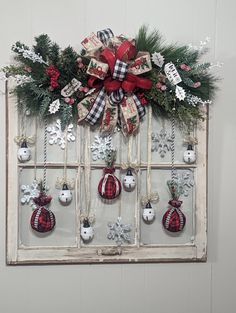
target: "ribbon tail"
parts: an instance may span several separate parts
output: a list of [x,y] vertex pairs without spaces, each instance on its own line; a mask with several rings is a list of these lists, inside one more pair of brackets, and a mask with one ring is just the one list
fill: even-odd
[[105,90],[105,88],[102,88],[97,97],[92,108],[91,109],[85,119],[88,122],[92,125],[93,125],[97,122],[101,115],[104,109],[105,105],[105,99],[107,94]]
[[134,94],[133,93],[133,98],[135,102],[139,116],[140,120],[145,116],[146,112],[145,108],[146,107],[142,106],[141,102],[138,97]]

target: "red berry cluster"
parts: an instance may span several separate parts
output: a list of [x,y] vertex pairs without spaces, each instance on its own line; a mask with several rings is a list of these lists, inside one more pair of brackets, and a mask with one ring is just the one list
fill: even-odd
[[50,65],[46,70],[46,74],[50,77],[50,87],[51,87],[50,89],[52,90],[57,87],[59,86],[58,81],[59,75],[60,77],[60,72],[58,71],[54,65]]

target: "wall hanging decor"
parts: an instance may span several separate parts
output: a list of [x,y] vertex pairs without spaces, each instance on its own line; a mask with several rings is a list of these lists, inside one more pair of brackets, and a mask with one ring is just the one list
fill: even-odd
[[81,51],[76,51],[70,46],[63,50],[45,34],[37,36],[32,48],[18,41],[12,47],[15,59],[14,63],[2,69],[6,80],[7,134],[7,200],[7,264],[54,263],[151,262],[178,261],[206,261],[207,154],[207,134],[208,107],[211,103],[215,92],[217,79],[211,72],[214,64],[200,61],[207,50],[207,41],[202,41],[199,47],[164,43],[158,31],[150,31],[143,25],[134,38],[124,35],[116,35],[109,28],[87,35],[81,42]]

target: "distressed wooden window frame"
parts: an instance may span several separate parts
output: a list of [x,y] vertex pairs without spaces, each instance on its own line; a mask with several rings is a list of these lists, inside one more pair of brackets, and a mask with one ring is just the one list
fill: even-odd
[[[6,185],[7,191],[6,196],[7,210],[6,221],[7,225],[6,230],[6,237],[7,255],[6,260],[8,265],[25,264],[31,264],[82,263],[123,263],[154,262],[173,262],[206,261],[207,257],[207,147],[208,125],[208,118],[198,127],[196,136],[199,140],[197,165],[195,169],[195,180],[196,184],[195,199],[195,226],[196,232],[194,241],[188,244],[135,246],[123,246],[122,250],[111,248],[101,249],[97,247],[39,247],[19,247],[19,221],[18,198],[18,186],[17,182],[18,172],[18,166],[16,158],[17,152],[17,145],[13,142],[18,130],[16,102],[13,96],[9,95],[7,82],[6,84],[6,131],[7,135],[6,140],[6,148],[7,178]],[[79,237],[79,218],[77,218],[78,235]]]

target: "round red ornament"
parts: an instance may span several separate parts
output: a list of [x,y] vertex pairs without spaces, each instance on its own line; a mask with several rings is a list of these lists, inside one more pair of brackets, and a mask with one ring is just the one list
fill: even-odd
[[98,191],[101,197],[105,199],[114,199],[120,195],[121,191],[121,184],[118,178],[114,175],[115,169],[114,167],[108,167],[104,168],[104,175],[100,181],[98,187]]
[[44,207],[48,205],[49,205],[52,199],[52,197],[47,195],[42,191],[41,191],[38,197],[34,198],[33,200],[38,207],[36,208],[32,214],[30,222],[31,226],[35,231],[43,233],[51,231],[55,226],[56,225],[56,221],[55,216],[52,211],[48,208]]
[[40,207],[36,209],[35,209],[31,217],[31,222],[30,220],[31,226],[35,231],[43,233],[51,231],[55,226],[56,223],[55,216],[52,211],[44,207]]
[[171,232],[177,232],[182,231],[184,227],[186,222],[186,218],[184,214],[181,210],[180,207],[182,203],[183,202],[176,199],[173,199],[169,201],[170,208],[169,206],[168,210],[165,213],[162,220],[163,227],[167,230]]

